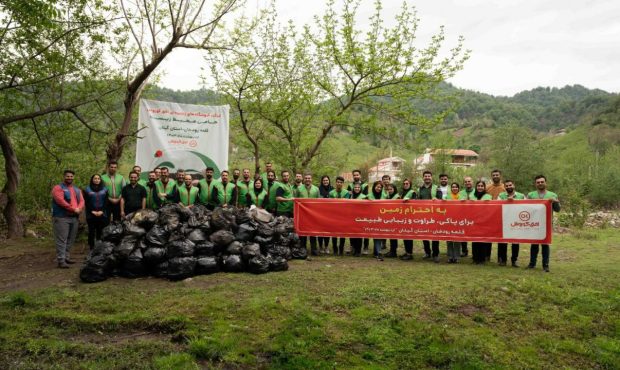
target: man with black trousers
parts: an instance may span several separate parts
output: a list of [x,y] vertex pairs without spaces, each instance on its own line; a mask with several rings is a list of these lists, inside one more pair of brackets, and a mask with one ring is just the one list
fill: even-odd
[[[418,199],[424,199],[429,200],[442,199],[443,195],[436,185],[432,184],[432,172],[427,170],[423,172],[423,185],[419,188],[418,195]],[[424,259],[430,259],[432,256],[434,263],[439,263],[439,241],[435,240],[431,241],[427,240],[423,240],[423,244],[425,253]],[[432,246],[432,252],[431,249],[431,244]]]

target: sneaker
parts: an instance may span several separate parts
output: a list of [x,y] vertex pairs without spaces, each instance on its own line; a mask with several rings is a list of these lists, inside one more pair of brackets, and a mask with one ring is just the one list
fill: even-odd
[[386,258],[396,258],[397,256],[398,255],[394,252],[390,252],[386,254],[385,257]]
[[514,267],[518,268],[519,266],[516,261],[514,262],[512,262],[512,267]]
[[543,270],[546,272],[550,272],[549,266],[543,266]]
[[366,255],[370,254],[368,252],[368,248],[364,248],[362,251],[363,256],[364,255]]
[[59,261],[57,267],[63,269],[68,269],[70,266],[64,261],[60,262]]
[[374,257],[379,261],[384,261],[383,257],[380,255]]
[[430,259],[431,257],[431,255],[429,254],[425,254],[423,258],[424,259]]
[[312,250],[314,251],[311,251],[311,255],[314,256],[318,256],[319,254],[316,250]]
[[76,261],[69,258],[66,258],[65,261],[66,264],[75,264],[76,262]]
[[402,260],[413,260],[413,256],[410,254],[403,254],[405,255],[401,255],[400,258]]
[[535,267],[535,265],[529,265],[525,268],[530,269],[534,269]]
[[437,257],[433,257],[433,261],[436,263],[440,263],[440,260],[438,256]]

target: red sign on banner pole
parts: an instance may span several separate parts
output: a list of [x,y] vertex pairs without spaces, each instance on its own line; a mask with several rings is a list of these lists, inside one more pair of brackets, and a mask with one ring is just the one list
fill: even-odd
[[550,200],[478,201],[410,200],[380,200],[294,199],[294,217],[296,233],[303,236],[331,236],[355,238],[374,238],[439,240],[481,242],[502,242],[550,244],[552,239],[552,209]]

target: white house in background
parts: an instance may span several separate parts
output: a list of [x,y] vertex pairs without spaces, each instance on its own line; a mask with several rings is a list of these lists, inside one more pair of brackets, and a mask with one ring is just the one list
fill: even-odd
[[415,159],[414,167],[418,170],[424,170],[438,157],[446,156],[449,160],[449,165],[456,167],[471,167],[476,165],[478,154],[474,151],[466,149],[426,149],[425,153]]
[[399,181],[401,172],[404,168],[404,163],[407,162],[403,159],[395,156],[382,159],[378,161],[377,165],[369,169],[368,178],[368,182],[371,183],[375,181],[380,181],[384,175],[389,175],[392,181]]

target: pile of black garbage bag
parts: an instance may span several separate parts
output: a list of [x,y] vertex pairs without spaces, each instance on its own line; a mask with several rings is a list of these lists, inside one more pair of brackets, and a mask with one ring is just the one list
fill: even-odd
[[294,231],[293,219],[281,216],[274,218],[263,210],[256,209],[220,208],[211,211],[200,205],[187,208],[177,204],[169,204],[156,211],[145,209],[128,216],[123,222],[110,224],[103,230],[102,241],[97,241],[80,272],[81,281],[89,283],[103,281],[112,276],[135,278],[149,275],[176,280],[184,279],[192,276],[220,272],[249,272],[258,274],[273,271],[284,271],[288,269],[288,259],[307,259],[307,249],[300,247],[299,238]]

